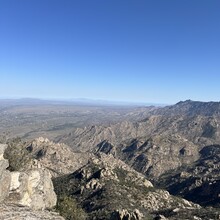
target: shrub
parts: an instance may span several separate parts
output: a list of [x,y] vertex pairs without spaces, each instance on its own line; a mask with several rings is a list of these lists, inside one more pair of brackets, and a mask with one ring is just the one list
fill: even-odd
[[58,199],[56,209],[60,214],[61,215],[67,220],[82,220],[86,219],[86,215],[82,208],[79,207],[76,202],[75,199],[69,196],[61,196],[63,197],[58,197]]
[[23,169],[31,160],[31,158],[28,152],[25,147],[25,143],[20,140],[22,139],[18,138],[15,138],[7,142],[8,147],[7,148],[4,153],[4,158],[9,160],[9,170],[12,171],[19,171]]

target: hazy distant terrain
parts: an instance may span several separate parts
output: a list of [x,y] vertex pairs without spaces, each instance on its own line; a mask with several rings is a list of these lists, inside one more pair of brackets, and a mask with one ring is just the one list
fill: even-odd
[[121,105],[110,105],[110,103],[102,105],[96,103],[80,102],[49,101],[30,99],[22,99],[20,100],[0,100],[0,135],[7,134],[8,137],[14,137],[19,136],[28,139],[35,138],[41,136],[47,137],[53,139],[59,135],[66,134],[76,128],[82,128],[91,125],[106,125],[124,120],[138,120],[145,117],[151,111],[156,107],[144,107]]

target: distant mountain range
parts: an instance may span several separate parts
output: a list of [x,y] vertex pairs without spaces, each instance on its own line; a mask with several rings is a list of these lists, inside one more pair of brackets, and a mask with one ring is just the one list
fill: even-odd
[[0,99],[0,104],[14,104],[12,105],[19,104],[24,105],[28,104],[33,105],[47,104],[74,105],[83,105],[102,106],[165,106],[166,104],[151,103],[139,102],[116,101],[101,100],[97,99],[98,100],[92,99],[81,98],[67,99],[47,99],[29,98],[22,98],[18,99]]

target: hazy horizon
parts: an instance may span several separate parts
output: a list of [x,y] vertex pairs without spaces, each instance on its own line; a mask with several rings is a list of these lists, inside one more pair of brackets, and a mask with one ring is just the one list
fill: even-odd
[[148,1],[140,0],[136,1],[96,0],[91,1],[87,0],[80,1],[40,0],[1,0],[0,5],[0,97],[15,98],[30,97],[44,99],[73,99],[82,98],[96,100],[105,100],[113,102],[146,103],[164,103],[173,104],[179,101],[190,99],[200,101],[220,101],[220,89],[219,85],[220,77],[220,12],[220,1],[216,0],[209,1],[201,0],[189,1],[164,0]]
[[35,102],[36,101],[50,102],[67,103],[83,104],[102,105],[107,105],[112,106],[116,105],[121,106],[163,106],[175,104],[176,103],[160,103],[142,102],[114,100],[95,99],[83,98],[48,98],[28,97],[0,97],[0,101],[16,101],[20,102],[25,101]]

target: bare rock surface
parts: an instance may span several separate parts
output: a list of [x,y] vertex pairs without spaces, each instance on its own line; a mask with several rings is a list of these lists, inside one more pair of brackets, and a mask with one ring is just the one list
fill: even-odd
[[8,145],[2,144],[0,144],[0,202],[1,202],[8,196],[10,184],[11,178],[10,172],[5,169],[9,166],[9,165],[8,161],[4,159],[4,152],[7,146]]
[[4,204],[0,204],[0,220],[64,220],[64,218],[58,215],[58,213],[47,211],[46,210],[42,211],[38,210],[38,211],[30,209],[29,207],[21,207],[23,206]]
[[45,211],[47,209],[52,208],[56,205],[57,197],[53,189],[53,184],[51,179],[51,175],[49,171],[45,169],[31,169],[21,172],[18,171],[10,172],[6,170],[9,166],[8,160],[4,159],[4,153],[8,145],[2,145],[1,143],[0,148],[0,212],[0,219],[5,220],[7,219],[12,220],[23,220],[52,219],[63,219],[62,217],[58,216],[58,214]]
[[34,140],[26,146],[31,158],[32,158],[32,162],[31,167],[37,167],[42,166],[46,168],[51,172],[52,176],[56,176],[66,174],[72,172],[73,172],[78,169],[82,166],[86,164],[88,161],[90,154],[85,153],[85,154],[74,152],[72,151],[70,147],[64,144],[57,143],[57,144],[53,142],[48,140],[47,138],[39,137]]
[[33,209],[34,210],[43,210],[47,208],[51,208],[55,206],[57,201],[55,192],[54,191],[50,173],[46,170],[38,169],[34,169],[24,172],[11,172],[11,182],[10,187],[9,196],[6,201],[9,203],[22,205],[23,206],[27,206]]

